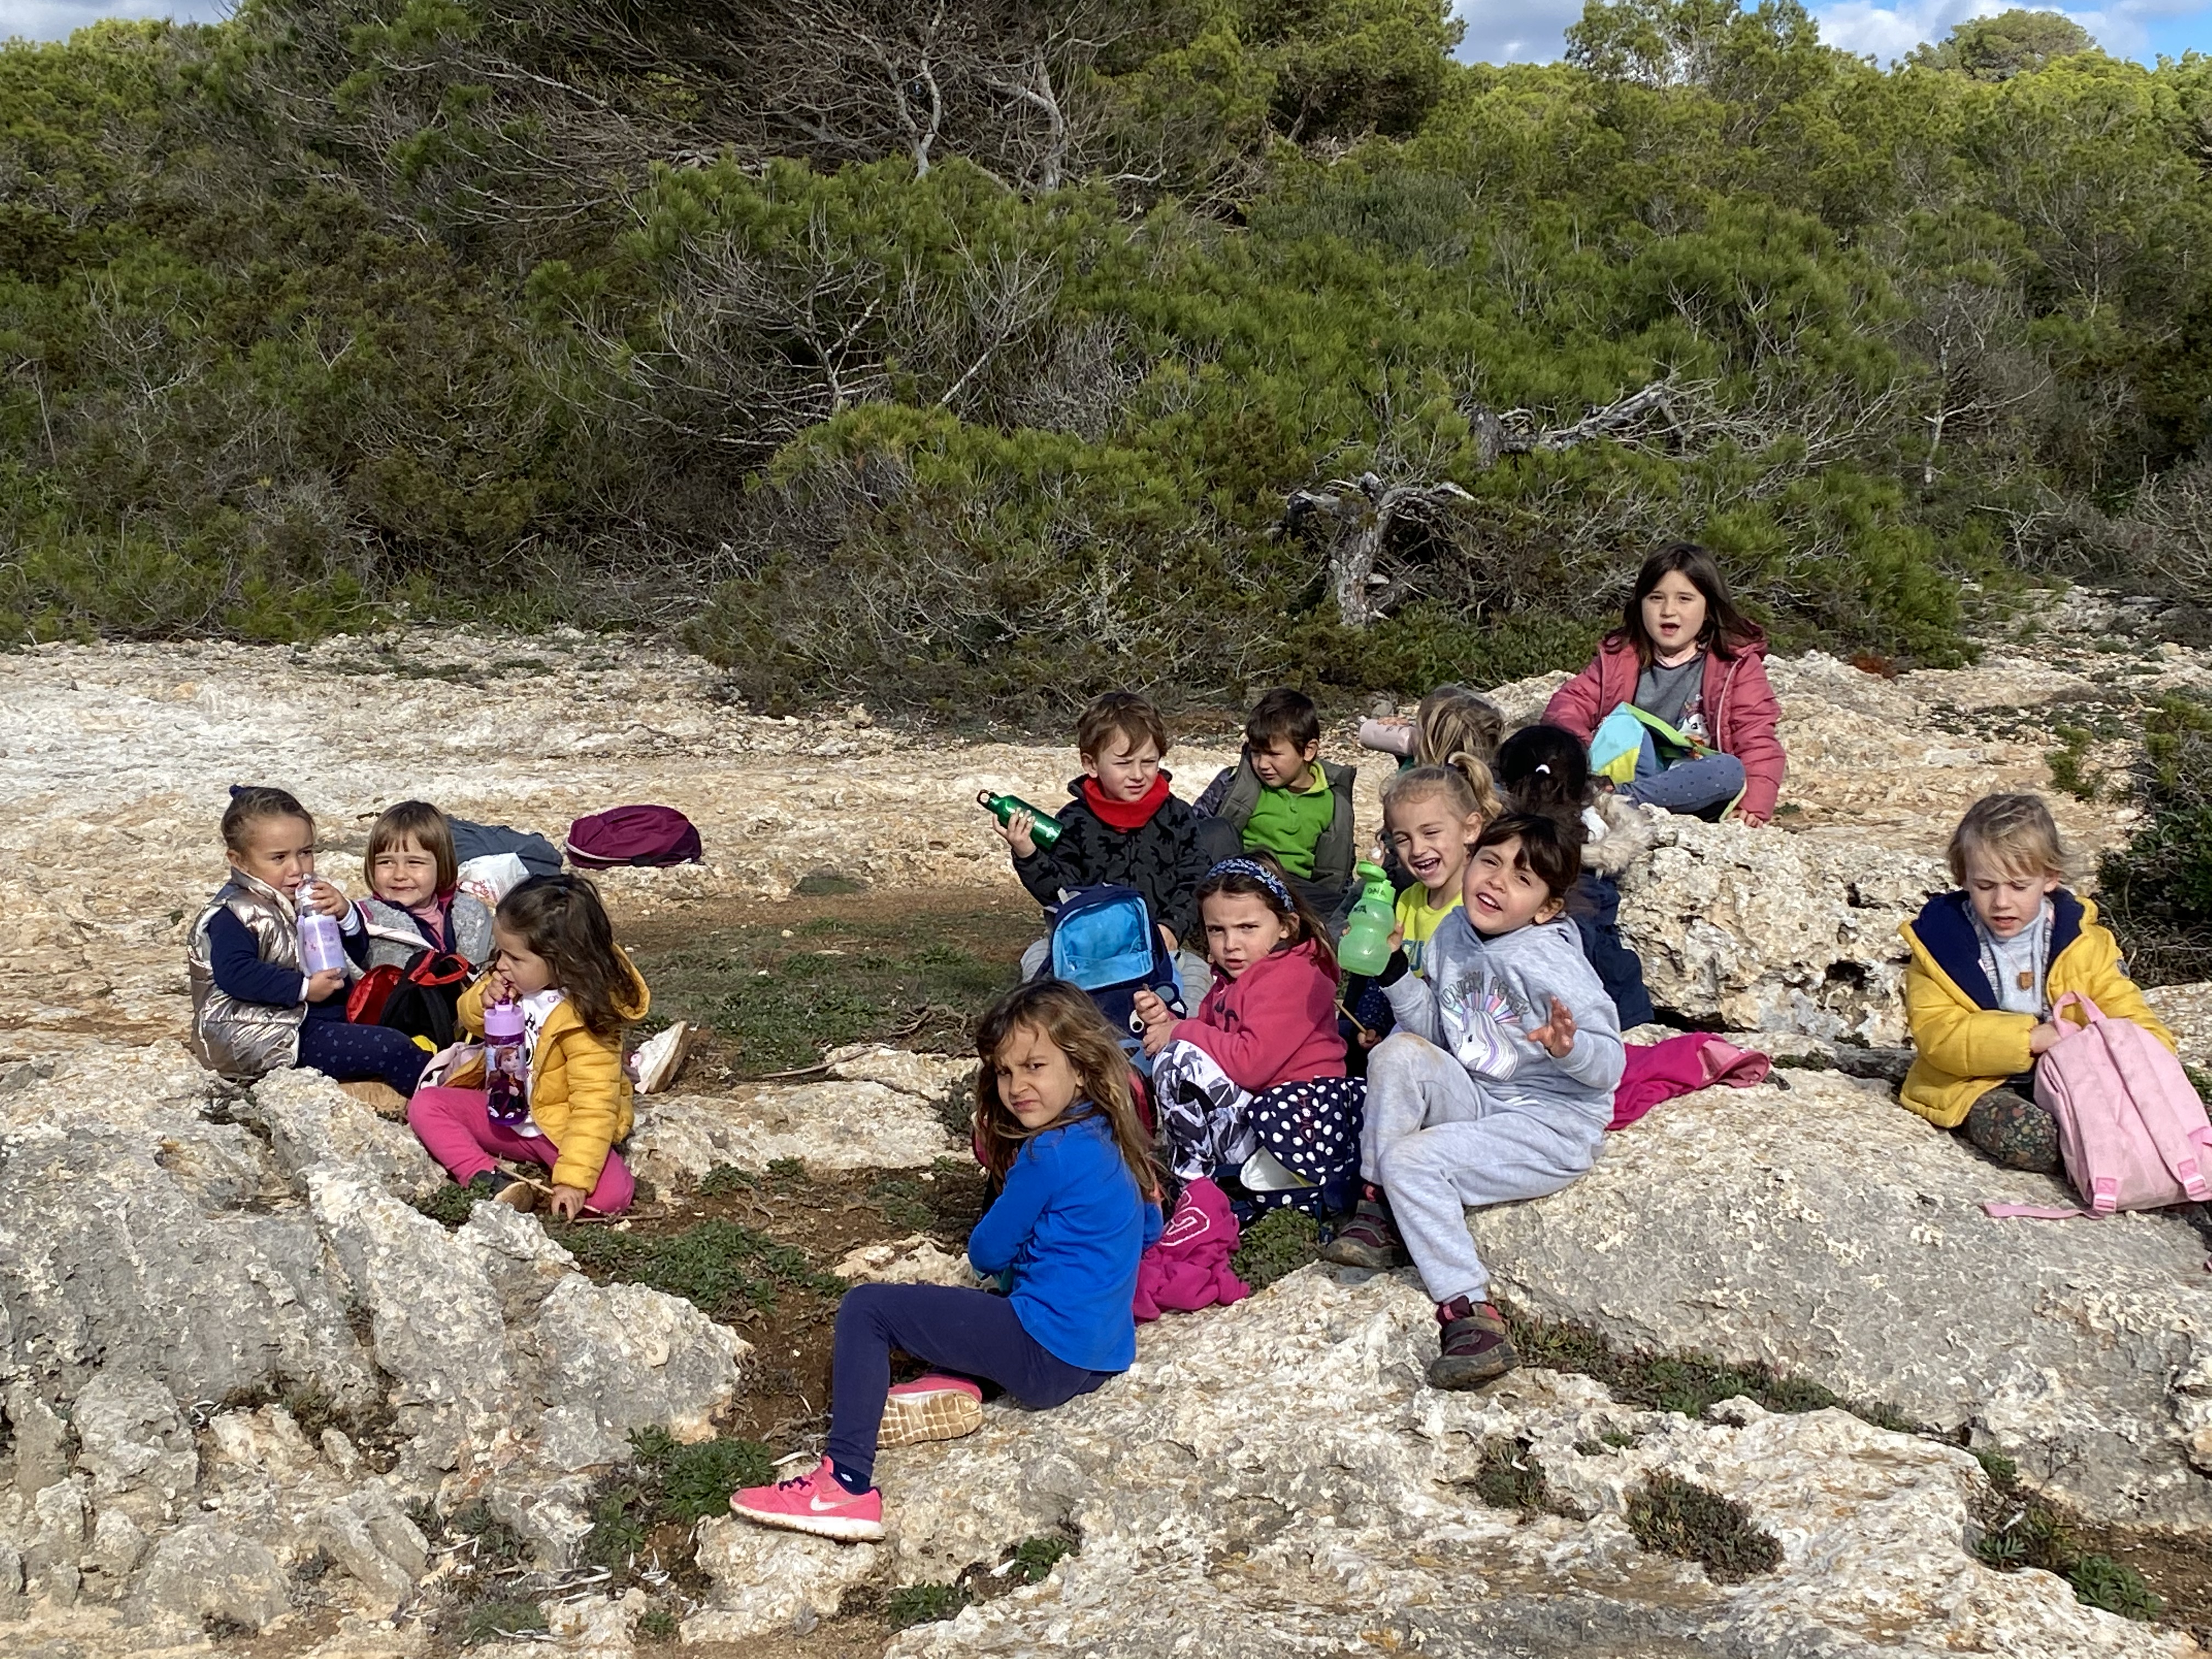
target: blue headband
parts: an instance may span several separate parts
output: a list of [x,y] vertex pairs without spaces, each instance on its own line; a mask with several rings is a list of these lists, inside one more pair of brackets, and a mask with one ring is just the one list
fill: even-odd
[[1296,915],[1297,906],[1291,892],[1283,880],[1266,866],[1252,858],[1238,856],[1222,860],[1212,866],[1205,878],[1209,881],[1227,875],[1242,875],[1258,880],[1275,896],[1286,914]]

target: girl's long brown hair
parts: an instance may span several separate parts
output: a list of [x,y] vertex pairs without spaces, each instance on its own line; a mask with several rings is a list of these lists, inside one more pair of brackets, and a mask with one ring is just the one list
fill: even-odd
[[617,1042],[627,1021],[619,1006],[631,991],[636,976],[616,946],[610,921],[594,884],[582,876],[560,874],[530,878],[512,890],[497,906],[496,922],[520,937],[531,951],[547,963],[552,985],[559,988],[592,1035],[605,1042]]
[[1725,578],[1711,552],[1699,544],[1680,540],[1661,547],[1644,560],[1624,606],[1622,626],[1607,636],[1607,642],[1632,645],[1642,667],[1650,667],[1654,657],[1653,644],[1643,623],[1641,604],[1665,575],[1679,573],[1696,587],[1706,601],[1706,617],[1698,643],[1725,660],[1766,638],[1763,629],[1743,615],[1734,603]]
[[[1115,1032],[1084,990],[1064,981],[1048,979],[1026,982],[1004,996],[985,1015],[977,1030],[977,1052],[981,1062],[975,1086],[975,1152],[991,1175],[1004,1178],[1024,1143],[1047,1130],[1095,1115],[1103,1116],[1124,1162],[1146,1200],[1158,1199],[1161,1186],[1148,1135],[1137,1115],[1130,1081],[1130,1067]],[[999,1094],[998,1058],[1018,1031],[1034,1030],[1069,1058],[1082,1092],[1060,1120],[1034,1130],[1023,1125]]]

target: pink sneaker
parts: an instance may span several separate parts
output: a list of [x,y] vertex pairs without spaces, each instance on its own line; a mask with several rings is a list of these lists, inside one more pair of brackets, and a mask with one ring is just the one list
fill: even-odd
[[813,1471],[775,1484],[737,1491],[729,1500],[734,1514],[769,1526],[802,1532],[840,1541],[878,1541],[884,1536],[880,1491],[873,1488],[860,1495],[849,1494],[836,1480],[826,1455]]
[[878,1445],[890,1447],[962,1437],[978,1431],[982,1422],[981,1389],[975,1383],[962,1378],[932,1374],[890,1389],[879,1431]]

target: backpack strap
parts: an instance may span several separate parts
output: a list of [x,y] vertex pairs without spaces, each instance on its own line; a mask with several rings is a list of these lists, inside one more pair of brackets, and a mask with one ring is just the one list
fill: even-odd
[[2085,1010],[2084,1027],[2104,1023],[2106,1018],[2096,1003],[2086,994],[2078,991],[2069,991],[2061,995],[2053,1004],[2049,1017],[2051,1023],[2057,1024],[2062,1012],[2071,1005]]
[[2020,1218],[2054,1220],[2091,1217],[2091,1212],[2077,1208],[2044,1206],[2012,1203],[1984,1202],[1982,1206],[1987,1215],[1996,1218]]

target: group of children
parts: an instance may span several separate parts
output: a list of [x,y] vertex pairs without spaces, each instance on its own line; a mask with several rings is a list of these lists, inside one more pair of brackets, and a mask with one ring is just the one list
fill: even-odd
[[[1320,762],[1318,715],[1297,692],[1270,691],[1252,711],[1243,757],[1190,805],[1171,793],[1166,729],[1148,702],[1122,691],[1094,701],[1076,732],[1082,770],[1048,839],[1018,810],[1000,826],[1024,885],[1047,907],[1101,883],[1135,888],[1176,964],[1184,1014],[1152,990],[1134,997],[1133,1041],[1032,948],[1020,984],[981,1022],[974,1143],[997,1194],[969,1238],[969,1257],[997,1291],[898,1285],[856,1287],[838,1312],[828,1446],[813,1469],[732,1497],[738,1515],[842,1540],[883,1536],[877,1449],[971,1431],[988,1384],[1041,1408],[1090,1390],[1131,1364],[1139,1262],[1191,1183],[1217,1181],[1246,1212],[1292,1201],[1333,1218],[1325,1259],[1359,1268],[1416,1267],[1442,1327],[1432,1386],[1478,1387],[1516,1364],[1464,1211],[1558,1191],[1593,1166],[1631,1056],[1620,1033],[1651,1016],[1639,969],[1613,922],[1614,878],[1650,843],[1651,810],[1767,820],[1785,767],[1759,631],[1736,611],[1710,554],[1682,543],[1645,562],[1617,629],[1534,724],[1509,735],[1495,707],[1457,686],[1433,691],[1408,720],[1368,723],[1362,741],[1400,761],[1382,790],[1385,860],[1399,889],[1388,965],[1360,979],[1336,961],[1336,914],[1354,896],[1353,771]],[[410,802],[378,821],[358,906],[314,872],[313,819],[281,791],[239,791],[222,826],[234,876],[193,931],[194,1045],[211,1066],[240,1077],[295,1063],[402,1087],[416,1133],[457,1180],[488,1195],[568,1215],[623,1208],[632,1189],[617,1145],[631,1120],[621,1036],[648,1000],[589,883],[569,876],[526,881],[486,916],[455,889],[451,842],[434,809]],[[1935,897],[1908,927],[1907,1012],[1917,1052],[1904,1103],[2014,1168],[2056,1169],[2058,1138],[2033,1091],[2035,1061],[2060,1037],[2052,1004],[2072,989],[2172,1043],[2124,975],[2112,937],[2063,884],[2063,848],[2040,799],[2007,794],[1976,804],[1950,848],[1958,890]],[[356,963],[422,950],[456,951],[486,970],[458,1006],[463,1030],[481,1036],[487,1005],[520,1004],[528,1038],[527,1114],[503,1123],[465,1074],[420,1088],[421,1047],[343,1018],[343,975],[301,971],[293,922],[306,907],[339,919]],[[1593,777],[1589,746],[1624,712],[1639,724],[1606,778]],[[499,1172],[499,1159],[550,1170],[550,1189]],[[893,1387],[894,1352],[936,1369]]]

